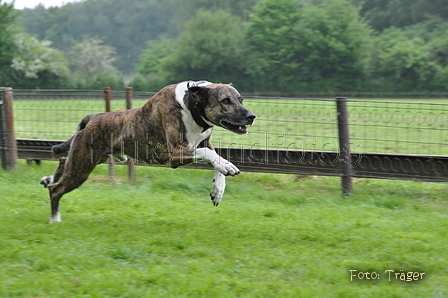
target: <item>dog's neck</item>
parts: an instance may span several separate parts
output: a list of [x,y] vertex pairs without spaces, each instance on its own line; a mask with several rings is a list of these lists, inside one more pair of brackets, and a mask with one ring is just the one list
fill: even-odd
[[188,98],[188,108],[190,111],[192,115],[193,119],[197,125],[203,128],[202,132],[204,132],[210,128],[212,127],[203,119],[207,119],[204,112],[203,107],[199,104],[194,102],[190,91],[189,93]]

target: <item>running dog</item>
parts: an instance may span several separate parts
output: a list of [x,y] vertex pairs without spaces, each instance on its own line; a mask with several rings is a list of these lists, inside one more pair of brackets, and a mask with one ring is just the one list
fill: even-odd
[[247,125],[252,125],[256,116],[242,104],[243,99],[238,91],[230,84],[217,84],[204,81],[197,82],[183,82],[165,87],[148,100],[144,106],[130,110],[89,115],[82,119],[74,136],[65,142],[52,148],[55,154],[68,152],[67,158],[61,158],[58,167],[53,175],[41,178],[41,184],[49,189],[51,204],[51,223],[60,222],[59,201],[63,195],[79,187],[88,177],[97,164],[105,162],[110,156],[128,156],[140,162],[151,164],[169,164],[173,168],[200,160],[210,163],[215,168],[213,187],[210,193],[212,202],[216,206],[221,202],[225,188],[225,175],[235,176],[241,172],[235,165],[218,155],[210,141],[213,126],[219,126],[238,134],[247,134]]

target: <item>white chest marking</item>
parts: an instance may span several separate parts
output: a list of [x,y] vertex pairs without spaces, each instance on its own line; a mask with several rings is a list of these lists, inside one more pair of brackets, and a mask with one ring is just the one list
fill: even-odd
[[[175,95],[177,102],[181,105],[182,109],[181,114],[182,112],[182,119],[186,128],[186,139],[189,143],[188,148],[191,149],[195,149],[200,143],[211,135],[213,128],[211,128],[204,132],[202,132],[203,128],[196,124],[196,123],[192,117],[190,112],[186,106],[183,99],[187,90],[187,82],[182,82],[177,85],[175,91]],[[202,86],[207,86],[213,83],[208,82],[204,82],[199,85]]]

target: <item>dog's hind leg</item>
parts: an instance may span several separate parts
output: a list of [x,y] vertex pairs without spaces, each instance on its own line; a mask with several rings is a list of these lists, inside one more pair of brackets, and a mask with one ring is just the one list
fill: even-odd
[[[51,207],[51,218],[50,223],[56,222],[60,222],[61,218],[59,210],[59,201],[63,195],[81,186],[87,179],[92,171],[98,163],[104,159],[106,154],[101,150],[93,150],[90,158],[84,154],[80,149],[80,144],[74,144],[72,153],[71,151],[68,157],[65,161],[61,160],[60,167],[55,173],[54,178],[56,178],[54,183],[48,185],[50,195]],[[65,165],[61,165],[63,162]]]
[[54,223],[55,222],[61,222],[61,219],[59,209],[59,203],[60,199],[62,196],[62,194],[54,195],[52,193],[50,189],[51,208],[51,213],[50,224]]
[[77,175],[71,175],[71,173],[64,172],[60,180],[48,186],[50,195],[51,207],[51,216],[50,223],[56,222],[60,222],[61,218],[59,210],[59,202],[62,196],[67,193],[79,187],[88,177],[91,171],[93,170],[94,166],[90,166],[85,172]]
[[63,157],[59,159],[59,165],[54,174],[50,176],[45,176],[41,178],[41,180],[40,184],[42,184],[45,188],[49,186],[48,185],[58,182],[62,175],[65,165],[66,161],[66,157]]
[[78,187],[82,184],[83,181],[75,181],[74,185],[71,180],[71,182],[69,186],[62,180],[54,184],[49,185],[49,189],[51,206],[51,215],[50,224],[56,222],[61,222],[61,218],[59,208],[59,204],[61,197],[65,194]]
[[59,181],[63,173],[65,165],[67,158],[65,157],[63,157],[59,159],[59,165],[55,172],[53,176],[53,183],[55,183]]

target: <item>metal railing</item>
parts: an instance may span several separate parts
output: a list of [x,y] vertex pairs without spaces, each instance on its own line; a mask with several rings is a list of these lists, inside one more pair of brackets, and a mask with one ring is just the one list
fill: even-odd
[[[244,100],[244,104],[257,115],[255,125],[249,128],[249,134],[240,136],[218,128],[212,134],[212,141],[220,155],[247,171],[339,176],[343,178],[343,191],[349,194],[351,177],[398,179],[422,181],[448,181],[448,105],[443,100],[359,99],[283,98],[249,97]],[[136,93],[129,89],[122,92],[100,90],[96,91],[40,91],[14,90],[14,121],[19,158],[32,159],[56,159],[50,149],[52,145],[69,138],[75,131],[79,122],[85,115],[104,112],[108,104],[111,111],[129,109],[129,99],[134,107],[142,106],[154,93]],[[192,167],[208,167],[199,162]]]

